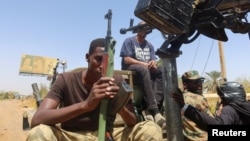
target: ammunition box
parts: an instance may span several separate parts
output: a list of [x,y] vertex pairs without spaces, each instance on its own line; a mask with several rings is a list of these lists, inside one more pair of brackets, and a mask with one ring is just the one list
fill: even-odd
[[137,4],[134,12],[135,16],[136,16],[149,24],[155,28],[166,34],[179,34],[184,33],[188,31],[190,22],[192,18],[193,11],[193,7],[192,6],[193,0],[139,0]]

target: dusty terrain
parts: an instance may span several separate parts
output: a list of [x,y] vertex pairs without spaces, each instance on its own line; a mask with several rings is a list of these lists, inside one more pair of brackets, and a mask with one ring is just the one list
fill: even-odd
[[1,112],[0,121],[0,140],[3,141],[25,141],[27,135],[29,131],[29,130],[24,131],[23,128],[23,114],[26,113],[30,116],[28,118],[30,121],[32,114],[34,112],[36,108],[36,103],[34,98],[31,98],[22,100],[12,99],[0,100],[0,114]]
[[5,100],[1,100],[0,103],[0,114],[1,112],[0,121],[0,140],[3,141],[25,141],[27,135],[29,131],[30,130],[24,131],[23,128],[23,115],[24,111],[26,111],[30,112],[34,111],[33,100],[27,99],[29,100],[20,100],[12,99],[9,99]]
[[[0,100],[0,114],[1,112],[0,121],[0,140],[3,141],[25,141],[27,135],[29,131],[29,130],[24,131],[23,128],[23,115],[25,112],[28,113],[29,117],[28,119],[30,120],[32,115],[34,112],[36,108],[36,103],[34,98],[31,98],[23,100],[12,99]],[[210,106],[216,102],[217,100],[217,95],[215,94],[211,94],[207,95],[204,96],[210,100],[208,101],[212,102]],[[250,94],[248,94],[248,101],[250,98]],[[214,99],[216,100],[211,100]]]
[[0,114],[1,112],[0,121],[0,140],[3,141],[25,141],[27,135],[29,131],[29,130],[24,131],[23,128],[23,114],[26,113],[30,116],[28,118],[30,121],[32,113],[35,111],[36,107],[36,103],[34,98],[30,98],[28,99],[21,100],[13,99],[0,100]]

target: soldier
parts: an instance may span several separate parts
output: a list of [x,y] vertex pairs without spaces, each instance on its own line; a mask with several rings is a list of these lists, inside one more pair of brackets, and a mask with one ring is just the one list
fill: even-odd
[[250,123],[250,101],[246,101],[246,93],[244,88],[241,83],[233,82],[226,82],[221,85],[217,87],[217,93],[221,99],[222,107],[221,111],[219,115],[214,117],[211,117],[197,109],[193,106],[184,102],[183,96],[181,93],[177,93],[172,95],[174,99],[179,105],[183,114],[188,118],[198,125],[199,127],[200,128],[206,131],[208,130],[208,125],[242,125],[246,124],[249,125]]
[[[67,72],[59,74],[48,94],[46,96],[34,115],[31,124],[32,128],[27,138],[27,141],[72,141],[98,141],[97,135],[100,106],[101,99],[109,99],[109,103],[107,113],[107,129],[116,141],[141,140],[148,140],[157,141],[162,140],[161,128],[155,123],[151,121],[138,122],[135,113],[131,99],[130,99],[116,111],[111,111],[117,108],[119,102],[115,101],[119,95],[119,85],[123,80],[120,76],[116,75],[114,78],[102,76],[103,67],[102,62],[105,44],[105,38],[99,38],[92,41],[89,48],[89,51],[86,55],[86,61],[88,62],[88,66],[87,70]],[[114,128],[112,123],[117,112],[120,115],[124,121],[124,125],[119,127]]]
[[[210,116],[213,116],[210,110],[210,108],[206,98],[202,95],[203,93],[203,86],[204,78],[199,76],[198,72],[194,70],[186,72],[182,75],[183,91],[183,96],[186,104],[189,104],[196,108],[198,110],[205,113]],[[183,132],[185,140],[194,141],[198,141],[196,140],[202,141],[206,141],[208,138],[207,132],[199,128],[195,123],[184,116],[182,116],[183,130]]]

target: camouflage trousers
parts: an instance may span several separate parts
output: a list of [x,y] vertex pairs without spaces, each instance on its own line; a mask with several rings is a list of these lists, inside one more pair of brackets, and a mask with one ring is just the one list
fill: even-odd
[[[98,141],[98,137],[97,132],[99,131],[92,131],[94,132],[88,131],[82,131],[74,132],[66,131],[62,129],[57,126],[50,126],[42,124],[40,125],[35,127],[31,129],[27,137],[26,141]],[[153,122],[151,121],[144,121],[139,123],[132,127],[115,127],[114,129],[113,136],[115,141],[159,141],[163,140],[162,137],[162,132],[160,127]]]

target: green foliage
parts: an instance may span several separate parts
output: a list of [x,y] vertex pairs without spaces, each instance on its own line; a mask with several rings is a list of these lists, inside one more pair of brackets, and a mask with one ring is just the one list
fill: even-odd
[[206,77],[204,84],[204,89],[209,93],[216,93],[216,87],[221,84],[223,83],[222,77],[221,76],[221,72],[216,71],[212,71],[210,72],[206,72],[206,74],[205,79]]
[[4,97],[4,92],[1,91],[0,94],[0,99],[1,101]]
[[237,78],[236,81],[237,82],[241,83],[244,87],[246,92],[246,93],[250,93],[250,78],[242,77],[241,78]]
[[[210,71],[212,72],[207,72],[206,74],[204,86],[204,89],[207,90],[207,93],[216,93],[216,86],[221,84],[225,81],[223,79],[222,81],[221,73],[216,71]],[[233,81],[241,83],[244,86],[246,93],[250,93],[250,78],[244,77],[240,77],[242,78],[236,78],[238,79],[234,80]]]
[[40,84],[40,87],[39,92],[42,100],[45,96],[46,96],[49,90],[47,86],[44,84]]
[[14,99],[15,97],[15,92],[9,91],[11,92],[0,92],[0,100],[7,99]]
[[2,92],[0,94],[0,100],[3,100],[5,98],[5,94],[6,93]]
[[[0,100],[9,99],[15,99],[16,97],[15,93],[16,94],[18,94],[18,92],[10,91],[9,92],[1,91],[0,94]],[[41,97],[42,100],[47,94],[49,90],[47,86],[44,84],[40,84],[39,92]]]
[[12,92],[11,91],[8,95],[8,99],[14,99],[15,97],[14,93]]
[[216,108],[217,103],[219,99],[218,97],[206,97],[208,101],[210,107],[210,111],[214,114],[215,114]]
[[157,62],[157,66],[160,67],[162,66],[162,59],[159,59]]

